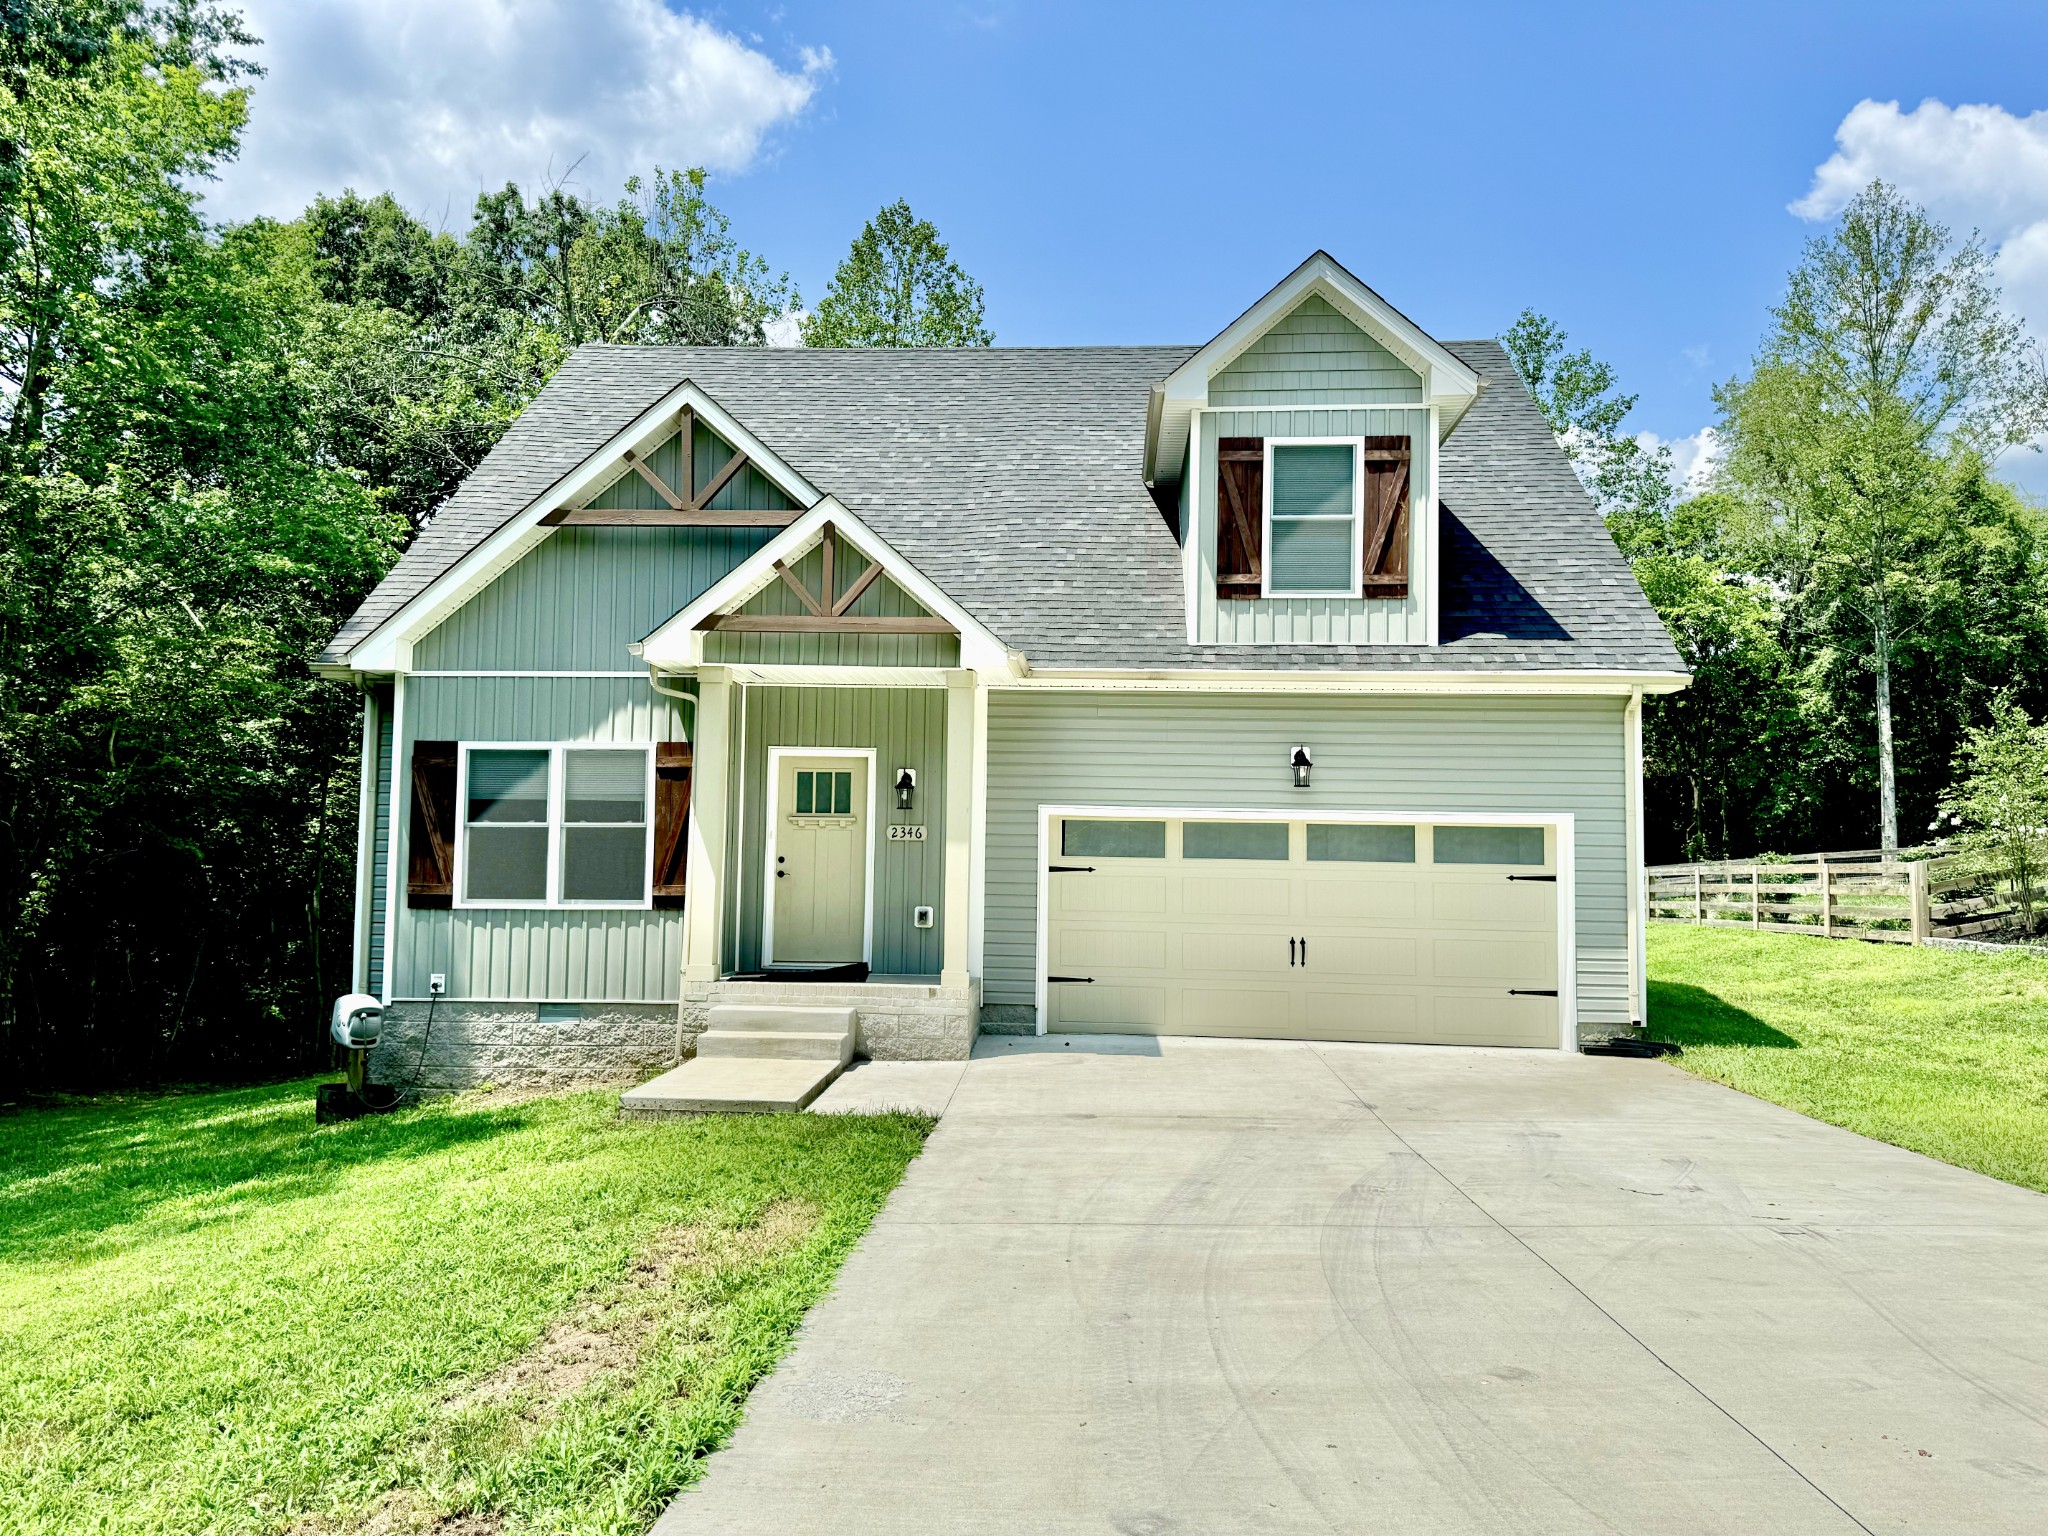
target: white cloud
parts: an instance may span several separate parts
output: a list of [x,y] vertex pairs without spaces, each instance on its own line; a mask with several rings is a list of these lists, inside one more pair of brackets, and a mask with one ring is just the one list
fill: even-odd
[[318,192],[389,190],[430,223],[462,228],[478,191],[514,180],[526,188],[575,169],[572,185],[604,199],[628,173],[691,165],[737,173],[756,160],[768,135],[804,112],[834,62],[828,50],[803,48],[789,69],[711,23],[645,0],[243,0],[251,30],[265,40],[242,155],[206,193],[214,217],[293,216]]
[[1722,451],[1715,428],[1707,426],[1692,434],[1674,439],[1664,439],[1651,432],[1638,433],[1635,438],[1646,450],[1653,451],[1659,447],[1668,448],[1672,458],[1673,477],[1681,499],[1692,497],[1709,489]]
[[2022,117],[1995,105],[1968,104],[1952,107],[1931,98],[1904,112],[1898,102],[1862,101],[1849,111],[1836,131],[1836,152],[1817,168],[1809,193],[1791,205],[1791,211],[1809,221],[1830,218],[1872,180],[1882,178],[1961,233],[1979,229],[1996,253],[1996,271],[2012,309],[2028,321],[2037,334],[2048,334],[2048,109]]

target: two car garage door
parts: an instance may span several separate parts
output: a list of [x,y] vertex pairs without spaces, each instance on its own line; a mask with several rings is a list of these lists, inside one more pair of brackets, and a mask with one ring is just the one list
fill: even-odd
[[1548,1047],[1559,1045],[1557,845],[1554,827],[1151,817],[1055,817],[1050,828],[1047,1028],[1057,1030]]

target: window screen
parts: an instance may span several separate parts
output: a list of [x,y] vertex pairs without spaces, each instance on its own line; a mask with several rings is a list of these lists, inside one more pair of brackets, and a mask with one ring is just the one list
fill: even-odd
[[1433,858],[1437,864],[1480,864],[1541,866],[1545,861],[1545,835],[1542,827],[1440,826],[1433,829]]
[[1312,824],[1307,827],[1307,857],[1310,861],[1339,862],[1413,863],[1415,859],[1415,828],[1407,825]]
[[468,755],[465,894],[468,900],[541,901],[547,900],[548,828],[550,754],[545,750],[481,750]]
[[1190,822],[1182,824],[1182,855],[1184,859],[1219,859],[1285,861],[1288,857],[1288,825],[1283,822]]
[[1066,820],[1062,830],[1062,854],[1069,857],[1165,858],[1165,821]]
[[1352,444],[1275,445],[1272,449],[1271,526],[1268,587],[1272,594],[1355,594],[1358,581],[1354,550],[1354,480],[1357,466]]
[[647,755],[641,750],[571,750],[564,753],[564,801],[561,900],[566,901],[640,901],[646,897],[646,791]]

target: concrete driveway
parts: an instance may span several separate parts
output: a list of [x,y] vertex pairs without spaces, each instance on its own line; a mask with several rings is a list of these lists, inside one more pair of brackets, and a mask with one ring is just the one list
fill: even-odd
[[659,1533],[1106,1532],[1158,1536],[1245,1532],[1531,1533],[2028,1532],[2048,1531],[2048,1199],[1825,1126],[1654,1063],[1477,1050],[1054,1037],[988,1041],[954,1086],[941,1126],[781,1368],[754,1393],[743,1428],[656,1526]]

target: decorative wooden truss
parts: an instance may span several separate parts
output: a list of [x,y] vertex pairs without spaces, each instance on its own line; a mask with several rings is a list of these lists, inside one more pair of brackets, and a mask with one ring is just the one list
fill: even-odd
[[686,495],[669,486],[639,455],[629,449],[624,455],[625,462],[653,488],[666,505],[647,509],[576,507],[558,509],[542,518],[541,523],[552,526],[737,526],[786,527],[803,514],[795,507],[771,510],[711,509],[709,504],[750,462],[749,455],[736,447],[733,457],[702,487],[694,487],[694,411],[686,405],[681,414],[682,457]]
[[711,615],[698,623],[697,629],[733,632],[788,632],[957,633],[953,624],[944,618],[924,615],[894,617],[850,614],[849,610],[883,573],[881,562],[870,559],[862,573],[842,592],[837,591],[837,555],[840,537],[829,521],[822,528],[819,592],[812,592],[794,570],[778,558],[773,565],[776,576],[796,594],[806,612],[789,615],[736,613]]

